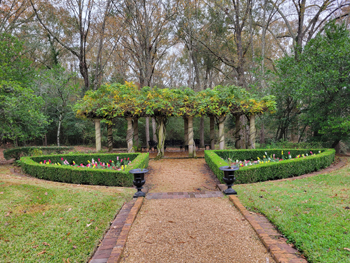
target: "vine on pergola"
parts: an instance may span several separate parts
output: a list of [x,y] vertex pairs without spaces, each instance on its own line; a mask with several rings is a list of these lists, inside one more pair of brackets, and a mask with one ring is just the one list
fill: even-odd
[[[204,115],[216,117],[219,123],[223,123],[227,114],[253,116],[268,111],[275,111],[275,105],[274,97],[270,96],[259,99],[254,99],[252,95],[244,89],[233,86],[218,86],[212,89],[208,89],[199,92],[195,92],[189,88],[165,89],[145,87],[140,89],[132,83],[127,82],[124,84],[108,84],[102,85],[100,89],[93,91],[88,91],[81,101],[76,106],[78,116],[84,118],[91,118],[104,119],[108,122],[117,117],[123,117],[129,119],[137,117],[155,117],[157,122],[158,153],[158,157],[164,156],[164,148],[166,125],[168,117],[178,117],[182,116],[188,118],[199,117]],[[126,138],[131,138],[129,133]]]

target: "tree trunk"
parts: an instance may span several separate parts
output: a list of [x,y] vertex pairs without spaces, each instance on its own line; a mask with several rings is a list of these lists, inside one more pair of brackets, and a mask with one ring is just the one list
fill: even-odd
[[135,116],[133,123],[133,137],[136,148],[137,150],[139,147],[139,139],[138,124],[138,119],[140,118],[136,117]]
[[205,147],[204,136],[205,138],[204,134],[205,136],[204,131],[204,118],[203,115],[200,119],[200,148],[204,148]]
[[127,119],[127,134],[126,138],[127,144],[127,152],[130,153],[134,152],[133,145],[133,130],[132,119],[133,118],[129,117],[125,119]]
[[164,155],[165,136],[166,134],[166,118],[161,116],[156,118],[157,124],[157,143],[158,141],[157,148],[157,152],[158,150],[157,157],[155,158],[159,159],[163,157]]
[[146,145],[148,149],[149,147],[150,136],[149,129],[149,117],[146,117],[145,129],[146,141]]
[[251,115],[250,118],[250,130],[249,139],[250,149],[255,149],[256,130],[255,125],[255,115]]
[[194,145],[193,130],[193,117],[188,117],[188,143],[189,157],[195,157],[195,149]]
[[112,129],[113,125],[111,124],[107,124],[107,137],[108,151],[111,152],[112,152],[113,148],[113,127]]
[[212,116],[210,116],[210,146],[212,150],[215,150],[215,118]]
[[44,146],[47,146],[47,134],[45,134],[44,142]]
[[188,118],[184,117],[184,143],[185,145],[189,145],[188,129]]
[[224,129],[224,123],[226,116],[224,115],[222,116],[220,116],[219,119],[219,148],[220,150],[224,150],[225,146]]
[[333,144],[332,143],[332,148],[334,148],[335,149],[337,154],[340,154],[340,140],[335,140]]
[[64,114],[60,113],[58,122],[57,137],[57,146],[60,146],[60,132],[61,126],[63,115]]
[[235,118],[235,148],[237,149],[241,149],[241,131],[240,133],[241,129],[241,120],[239,115],[236,115]]
[[153,137],[153,141],[157,142],[157,127],[156,118],[154,117],[152,117],[152,127]]
[[101,134],[100,121],[99,119],[95,119],[95,134],[96,148],[96,152],[99,152],[101,149]]

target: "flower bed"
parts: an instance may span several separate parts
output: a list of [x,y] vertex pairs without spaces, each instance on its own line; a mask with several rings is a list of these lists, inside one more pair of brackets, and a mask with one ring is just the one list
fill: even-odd
[[[290,177],[297,176],[319,170],[328,166],[334,161],[335,151],[334,149],[293,149],[289,150],[283,149],[261,149],[257,150],[219,150],[217,151],[205,150],[205,159],[208,165],[222,183],[223,173],[218,167],[229,165],[226,161],[229,158],[233,160],[238,160],[239,170],[235,172],[236,178],[236,183],[241,184],[286,178]],[[249,160],[253,165],[248,165],[249,161],[239,165],[239,160],[245,160]],[[251,160],[256,160],[256,164]],[[274,161],[270,161],[275,157]],[[310,151],[313,153],[309,155]]]
[[[131,187],[133,184],[133,176],[128,172],[132,169],[139,168],[146,168],[148,165],[149,157],[149,153],[139,154],[141,153],[115,154],[85,154],[51,155],[36,157],[21,157],[21,166],[24,172],[32,176],[42,179],[61,182],[80,184],[116,186]],[[92,159],[94,159],[94,163],[92,165]],[[98,165],[95,160],[99,160]],[[122,158],[124,162],[120,162]]]

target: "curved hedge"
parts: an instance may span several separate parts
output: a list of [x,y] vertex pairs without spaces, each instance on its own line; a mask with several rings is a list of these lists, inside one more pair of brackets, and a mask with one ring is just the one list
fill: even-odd
[[41,147],[35,146],[29,146],[25,147],[20,147],[12,148],[5,150],[4,151],[4,158],[7,160],[14,158],[17,160],[19,160],[21,156],[25,155],[29,155],[31,151],[36,150],[40,150],[46,152],[55,152],[60,153],[63,151],[72,150],[73,148],[74,147],[64,146],[59,146],[61,147],[55,146],[45,146]]
[[282,156],[281,152],[284,151],[284,153],[290,152],[292,156],[294,156],[312,151],[317,154],[303,158],[285,160],[281,162],[274,162],[244,167],[240,167],[240,169],[235,172],[236,182],[238,184],[244,184],[279,179],[297,176],[319,170],[328,166],[334,161],[335,153],[335,149],[292,149],[288,150],[284,149],[260,149],[256,150],[205,150],[205,158],[206,162],[210,168],[223,184],[223,173],[218,167],[229,165],[222,158],[226,159],[233,156],[233,159],[243,160],[247,160],[251,159],[256,160],[259,156],[261,159],[265,152],[269,155],[275,154],[276,158],[281,158]]
[[[128,172],[132,169],[139,168],[145,168],[148,166],[149,158],[149,154],[147,153],[142,154],[138,153],[104,154],[95,153],[91,154],[72,154],[50,155],[35,157],[21,157],[21,167],[25,173],[38,178],[48,180],[68,183],[97,185],[116,186],[131,187],[133,184],[133,175]],[[50,159],[52,163],[61,163],[61,159],[62,157],[70,163],[74,161],[78,164],[82,163],[86,164],[88,160],[100,158],[100,162],[108,163],[110,159],[116,161],[117,156],[122,159],[130,157],[131,164],[127,166],[126,171],[119,171],[108,169],[101,169],[83,168],[61,165],[63,166],[49,165],[45,165],[38,163]]]

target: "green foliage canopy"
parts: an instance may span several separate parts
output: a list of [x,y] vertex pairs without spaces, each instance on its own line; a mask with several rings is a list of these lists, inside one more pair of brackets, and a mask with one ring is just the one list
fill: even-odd
[[266,111],[275,111],[275,102],[273,96],[265,97],[261,99],[256,99],[244,89],[233,86],[218,86],[213,89],[207,89],[200,92],[196,92],[189,88],[172,89],[164,88],[165,89],[145,87],[139,89],[132,83],[126,82],[124,85],[120,84],[106,84],[96,91],[88,91],[82,100],[77,103],[76,108],[78,116],[92,118],[112,119],[116,117],[131,117],[136,116],[140,117],[153,116],[171,117],[190,116],[194,117],[206,115],[221,116],[229,113],[236,114],[260,114]]

